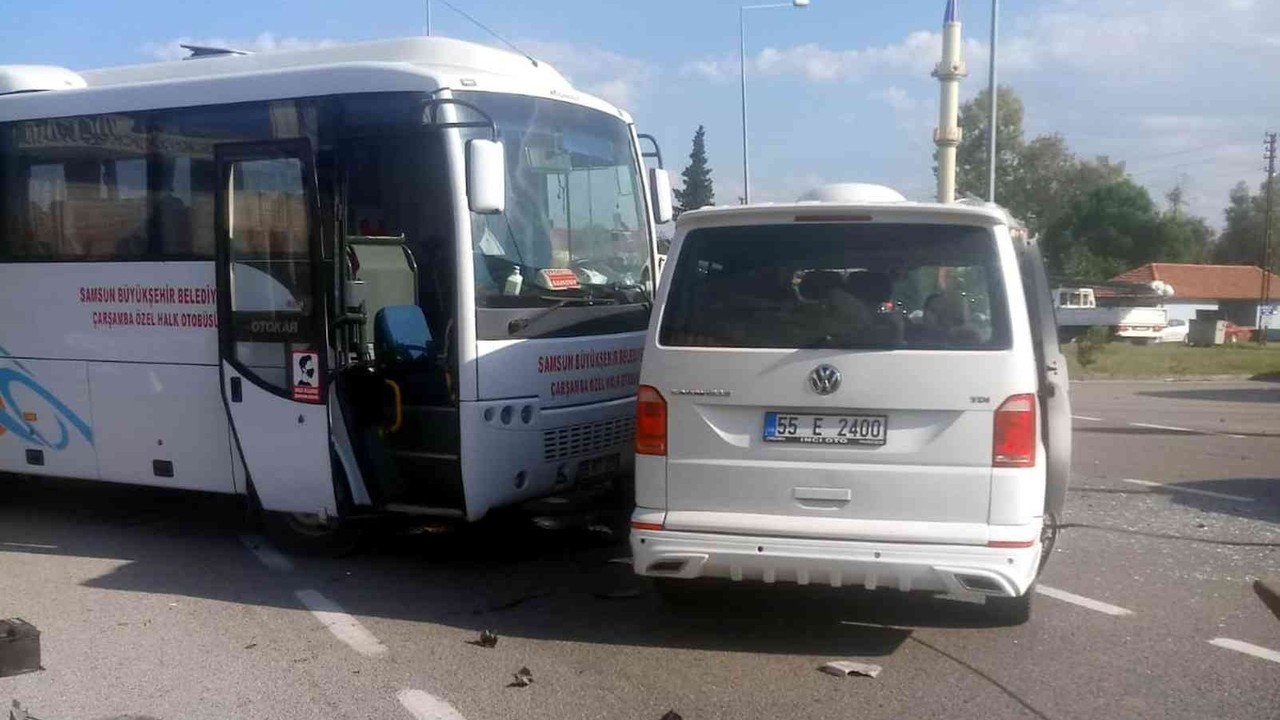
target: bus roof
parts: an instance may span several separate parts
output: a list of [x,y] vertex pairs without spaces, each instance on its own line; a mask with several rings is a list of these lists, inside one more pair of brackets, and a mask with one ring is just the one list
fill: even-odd
[[441,88],[518,93],[553,98],[588,106],[630,120],[626,113],[604,101],[575,90],[552,66],[506,50],[449,38],[417,37],[296,50],[246,54],[213,55],[178,61],[80,71],[85,87],[0,95],[0,121],[241,102],[359,92],[434,91]]

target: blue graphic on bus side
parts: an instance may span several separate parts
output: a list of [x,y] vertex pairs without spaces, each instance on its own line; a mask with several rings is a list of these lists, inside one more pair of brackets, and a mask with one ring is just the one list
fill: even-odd
[[[0,436],[10,433],[28,442],[53,450],[61,450],[67,447],[71,438],[67,422],[92,446],[94,442],[92,428],[51,392],[36,381],[33,373],[19,361],[13,358],[4,348],[0,346],[0,358],[8,359],[14,367],[0,367]],[[26,412],[13,395],[14,385],[23,386],[42,400],[53,410],[58,432],[54,438],[49,438],[31,422],[26,420]]]

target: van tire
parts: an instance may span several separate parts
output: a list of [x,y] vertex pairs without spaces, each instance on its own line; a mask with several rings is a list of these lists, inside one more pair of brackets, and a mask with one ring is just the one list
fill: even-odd
[[1033,589],[1029,588],[1024,594],[1014,597],[988,596],[985,600],[986,613],[991,620],[1002,626],[1019,626],[1025,624],[1030,620],[1031,612]]

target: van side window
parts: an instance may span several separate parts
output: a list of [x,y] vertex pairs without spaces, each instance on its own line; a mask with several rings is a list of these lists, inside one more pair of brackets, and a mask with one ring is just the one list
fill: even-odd
[[1007,348],[1010,341],[1005,295],[992,232],[976,227],[913,224],[821,225],[783,225],[695,229],[686,239],[667,302],[659,340],[663,345],[697,347],[912,349],[982,350]]

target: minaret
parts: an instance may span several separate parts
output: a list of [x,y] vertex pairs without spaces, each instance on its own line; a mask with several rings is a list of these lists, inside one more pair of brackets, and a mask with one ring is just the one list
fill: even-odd
[[937,147],[938,169],[938,202],[951,204],[955,199],[956,153],[963,133],[958,125],[958,109],[959,81],[968,74],[961,56],[961,25],[957,16],[957,0],[948,0],[944,20],[942,59],[931,74],[940,81],[940,101],[939,124],[935,132],[934,140]]

